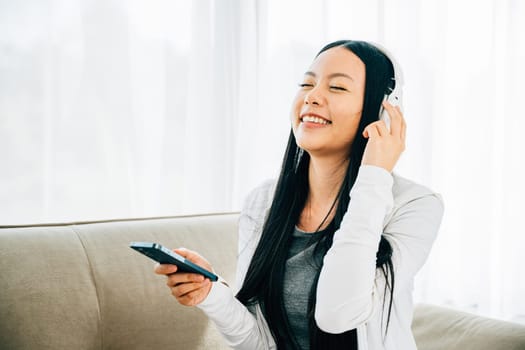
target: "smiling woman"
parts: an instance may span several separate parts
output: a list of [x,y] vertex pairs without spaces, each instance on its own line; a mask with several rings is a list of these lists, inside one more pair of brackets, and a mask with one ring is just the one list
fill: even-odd
[[[278,181],[262,184],[248,196],[240,218],[237,284],[240,288],[236,296],[226,284],[213,284],[189,273],[179,272],[174,265],[157,265],[156,273],[166,275],[171,292],[181,304],[198,306],[215,322],[230,346],[239,349],[411,349],[417,349],[410,329],[413,308],[411,289],[415,275],[425,262],[441,222],[443,206],[440,196],[427,188],[403,178],[392,172],[405,144],[405,122],[399,108],[383,101],[392,91],[396,82],[396,73],[390,59],[377,47],[363,41],[336,41],[324,47],[312,63],[292,105],[291,120],[292,128]],[[211,265],[195,251],[176,250],[183,256],[211,271]],[[391,130],[379,118],[381,105],[387,110],[391,120]]]

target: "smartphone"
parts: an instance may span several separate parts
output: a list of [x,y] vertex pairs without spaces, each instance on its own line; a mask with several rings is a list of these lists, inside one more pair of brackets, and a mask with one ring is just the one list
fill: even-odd
[[131,242],[130,247],[135,250],[162,264],[170,264],[179,266],[177,271],[195,273],[200,274],[214,282],[218,280],[218,276],[211,272],[195,264],[176,253],[168,249],[157,243],[151,242]]

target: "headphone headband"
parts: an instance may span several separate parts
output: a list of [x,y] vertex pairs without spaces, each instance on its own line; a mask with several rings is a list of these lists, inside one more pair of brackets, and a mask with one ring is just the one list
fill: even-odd
[[[403,78],[403,74],[400,66],[397,61],[389,51],[381,45],[374,43],[370,44],[374,46],[388,58],[392,64],[394,72],[394,88],[389,94],[385,94],[384,99],[388,101],[390,104],[399,106],[402,112],[403,110],[403,90],[402,90],[404,82]],[[379,119],[384,121],[389,131],[390,129],[390,119],[386,110],[381,105],[379,115]]]
[[369,42],[374,46],[386,56],[391,62],[393,67],[394,73],[394,78],[395,82],[394,87],[390,94],[386,94],[385,96],[390,103],[398,105],[402,108],[402,98],[403,93],[402,91],[404,83],[404,79],[402,70],[396,59],[394,57],[386,48],[381,45],[374,42]]

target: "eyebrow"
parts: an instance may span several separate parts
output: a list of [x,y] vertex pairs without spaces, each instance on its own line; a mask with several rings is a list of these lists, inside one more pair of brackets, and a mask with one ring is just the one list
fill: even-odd
[[[336,77],[343,77],[349,79],[349,80],[354,81],[354,79],[350,76],[344,73],[333,73],[329,75],[328,76],[329,79]],[[304,75],[308,75],[314,77],[314,78],[318,76],[313,72],[311,71],[308,71],[304,73]]]

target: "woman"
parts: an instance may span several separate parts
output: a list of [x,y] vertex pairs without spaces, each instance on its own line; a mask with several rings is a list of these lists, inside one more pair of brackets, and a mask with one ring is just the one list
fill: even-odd
[[[410,328],[413,309],[411,293],[415,274],[425,262],[441,222],[443,207],[440,197],[428,189],[391,173],[405,146],[405,123],[400,109],[385,101],[385,97],[396,87],[393,64],[383,52],[369,43],[354,41],[338,41],[328,45],[321,50],[306,73],[293,104],[291,115],[292,130],[278,181],[263,184],[249,195],[242,210],[239,223],[239,254],[236,285],[240,287],[236,297],[226,283],[212,283],[201,276],[185,273],[176,273],[176,266],[156,265],[156,273],[166,275],[173,294],[181,304],[198,306],[213,320],[231,347],[239,349],[417,349]],[[177,253],[210,270],[211,264],[194,252],[178,248]],[[390,116],[390,127],[378,118],[382,106]]]

